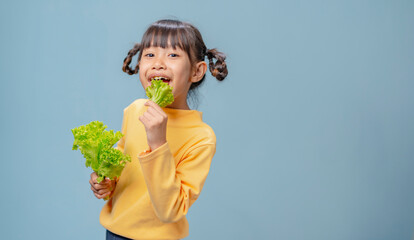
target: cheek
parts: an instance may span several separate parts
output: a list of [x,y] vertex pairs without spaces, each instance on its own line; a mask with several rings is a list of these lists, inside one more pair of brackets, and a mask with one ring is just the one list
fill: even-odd
[[141,71],[139,71],[139,78],[141,83],[144,88],[147,88],[145,87],[149,86],[149,84],[147,80],[144,75],[144,74],[141,73]]
[[183,66],[178,69],[179,74],[183,79],[187,81],[188,80],[191,78],[191,66],[188,64],[187,64]]
[[146,68],[145,64],[140,63],[138,66],[139,68],[138,75],[139,73],[140,78],[145,76]]

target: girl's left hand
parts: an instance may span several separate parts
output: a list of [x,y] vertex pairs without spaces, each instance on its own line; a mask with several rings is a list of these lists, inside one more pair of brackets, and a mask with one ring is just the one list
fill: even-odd
[[147,142],[151,150],[155,150],[162,145],[167,142],[166,139],[166,134],[167,122],[168,118],[166,114],[157,104],[150,100],[149,100],[143,105],[148,107],[147,111],[143,115],[138,118],[143,124],[146,130],[147,138]]

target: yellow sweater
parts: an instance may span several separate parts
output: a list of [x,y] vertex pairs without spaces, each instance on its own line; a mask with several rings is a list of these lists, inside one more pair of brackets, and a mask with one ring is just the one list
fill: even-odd
[[119,235],[134,239],[177,239],[186,237],[189,233],[187,220],[185,216],[191,206],[199,196],[209,171],[212,159],[215,153],[216,138],[212,129],[202,121],[202,112],[194,110],[189,110],[162,108],[168,116],[167,129],[167,143],[149,152],[144,125],[139,121],[139,117],[146,111],[147,107],[143,105],[147,99],[138,99],[124,109],[124,114],[122,126],[122,132],[124,136],[118,143],[116,148],[131,156],[131,162],[127,163],[119,179],[112,198],[104,206],[100,215],[100,223],[108,230]]

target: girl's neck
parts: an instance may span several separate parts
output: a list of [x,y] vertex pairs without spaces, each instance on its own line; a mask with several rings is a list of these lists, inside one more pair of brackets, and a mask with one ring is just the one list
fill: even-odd
[[186,101],[182,102],[181,103],[177,101],[178,102],[174,101],[173,103],[165,107],[167,108],[176,109],[187,110],[191,110],[188,105]]

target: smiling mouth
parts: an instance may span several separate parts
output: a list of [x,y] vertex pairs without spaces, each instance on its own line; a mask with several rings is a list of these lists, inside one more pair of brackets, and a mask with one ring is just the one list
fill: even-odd
[[156,80],[161,80],[166,83],[169,83],[170,81],[170,79],[165,77],[155,77],[151,78],[151,81]]

